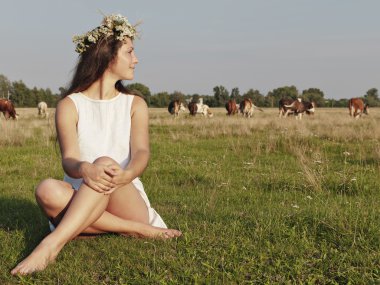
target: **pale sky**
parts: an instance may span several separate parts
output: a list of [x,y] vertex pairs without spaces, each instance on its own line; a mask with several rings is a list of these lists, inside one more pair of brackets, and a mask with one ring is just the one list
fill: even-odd
[[50,88],[55,92],[70,81],[77,58],[72,41],[72,35],[84,33],[100,24],[102,18],[101,11],[106,14],[117,13],[124,14],[133,24],[141,20],[141,38],[135,42],[136,52],[140,62],[135,71],[135,80],[148,86],[152,93],[166,91],[170,93],[177,90],[187,94],[195,93],[213,95],[213,86],[224,85],[229,91],[237,86],[242,94],[251,88],[259,90],[263,94],[282,86],[295,85],[299,91],[309,88],[320,88],[325,94],[325,98],[346,98],[363,96],[369,88],[380,88],[380,0],[194,0],[190,1],[170,0],[151,1],[145,0],[134,1],[124,0],[67,0],[63,1],[43,0],[0,0],[0,73],[12,81],[23,80],[28,87]]

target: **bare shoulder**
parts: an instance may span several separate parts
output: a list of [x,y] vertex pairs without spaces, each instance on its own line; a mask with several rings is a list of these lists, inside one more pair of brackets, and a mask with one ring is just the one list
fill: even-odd
[[69,110],[76,110],[74,102],[68,97],[65,97],[65,98],[59,101],[57,105],[57,110],[62,110],[60,111]]
[[63,119],[68,118],[75,118],[77,121],[78,116],[75,104],[74,103],[70,98],[66,97],[65,98],[59,101],[57,105],[56,112],[57,118]]
[[135,111],[144,112],[142,111],[148,112],[148,107],[145,101],[142,97],[138,96],[135,95],[132,104],[132,115]]

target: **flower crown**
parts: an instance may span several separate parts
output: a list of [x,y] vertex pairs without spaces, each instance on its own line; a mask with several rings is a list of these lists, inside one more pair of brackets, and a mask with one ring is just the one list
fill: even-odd
[[133,40],[137,35],[136,28],[129,23],[127,18],[119,14],[112,14],[108,16],[105,16],[103,20],[101,25],[83,35],[73,37],[73,42],[76,43],[76,47],[75,51],[81,54],[91,45],[95,43],[102,38],[106,38],[110,36],[114,36],[116,40],[123,41],[127,37]]

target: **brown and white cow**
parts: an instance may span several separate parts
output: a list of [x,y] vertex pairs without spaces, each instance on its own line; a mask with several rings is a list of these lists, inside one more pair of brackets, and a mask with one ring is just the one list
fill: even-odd
[[284,107],[287,108],[287,109],[284,116],[285,117],[290,113],[294,113],[294,114],[296,117],[296,119],[302,119],[302,115],[305,113],[310,114],[314,114],[315,110],[315,103],[313,102],[303,102],[300,97],[298,100],[294,100],[290,105],[285,104]]
[[168,108],[168,112],[176,117],[178,117],[180,112],[186,110],[182,102],[179,101],[181,100],[174,100],[170,102]]
[[285,98],[281,98],[279,102],[279,117],[285,117],[289,115],[290,114],[294,114],[294,111],[290,108],[285,107],[285,105],[291,105],[294,101],[294,99]]
[[348,102],[349,114],[355,118],[357,119],[360,118],[363,113],[368,115],[369,113],[369,108],[368,104],[364,104],[363,100],[359,98],[351,98]]
[[18,114],[17,115],[13,104],[11,100],[4,99],[0,99],[0,112],[2,112],[3,113],[6,120],[8,120],[10,117],[17,120]]
[[225,105],[227,111],[227,115],[229,115],[230,116],[235,114],[238,113],[238,107],[236,103],[235,99],[230,99]]
[[254,109],[258,109],[259,111],[263,112],[263,110],[254,105],[251,99],[250,98],[246,98],[239,104],[240,112],[241,112],[243,116],[248,118],[252,117],[254,110]]

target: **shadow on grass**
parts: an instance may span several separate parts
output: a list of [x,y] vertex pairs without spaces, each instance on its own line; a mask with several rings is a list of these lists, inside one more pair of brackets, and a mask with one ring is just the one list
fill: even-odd
[[19,231],[23,232],[25,243],[25,247],[20,254],[20,258],[23,258],[29,254],[43,238],[45,236],[49,233],[48,221],[38,206],[30,201],[25,199],[16,198],[0,197],[0,228],[6,232],[10,233],[14,231]]

